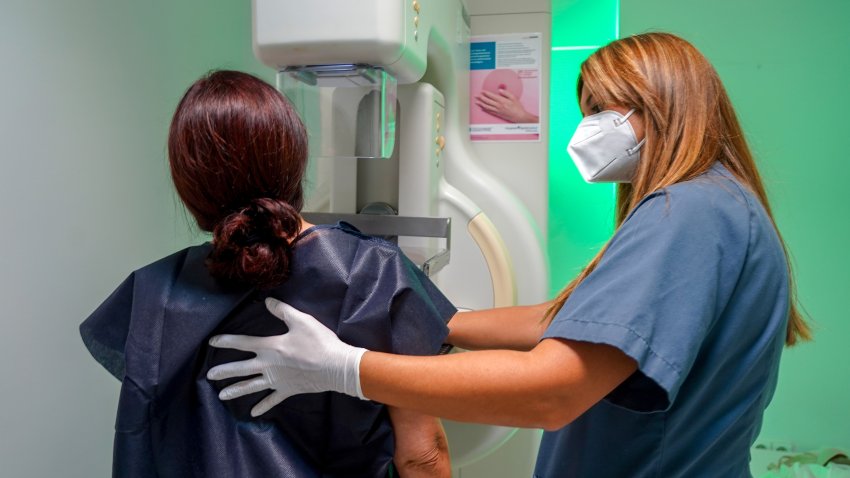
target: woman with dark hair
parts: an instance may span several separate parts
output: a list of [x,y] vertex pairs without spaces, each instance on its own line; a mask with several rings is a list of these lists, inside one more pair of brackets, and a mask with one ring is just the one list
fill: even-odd
[[330,333],[355,346],[395,353],[424,355],[437,353],[447,334],[446,323],[456,310],[428,279],[392,244],[362,235],[348,224],[311,226],[299,216],[303,201],[302,183],[307,160],[307,141],[304,126],[286,99],[270,85],[248,74],[223,70],[206,75],[190,87],[176,109],[169,133],[168,154],[176,192],[203,231],[213,232],[212,243],[191,247],[136,271],[80,326],[83,339],[93,356],[122,382],[116,427],[113,472],[120,477],[214,476],[219,477],[386,477],[394,468],[403,477],[451,475],[444,432],[438,419],[333,392],[310,394],[288,400],[260,419],[251,410],[278,397],[260,392],[223,403],[218,394],[229,382],[211,383],[205,377],[211,367],[228,361],[250,359],[251,353],[213,349],[206,344],[210,336],[222,333],[270,336],[288,331],[282,322],[269,320],[264,300],[270,297],[293,303],[319,318]]
[[[270,310],[293,326],[290,333],[256,342],[228,335],[211,339],[216,346],[256,351],[262,359],[225,364],[210,370],[210,379],[249,377],[225,390],[224,399],[271,388],[279,399],[299,394],[321,381],[325,387],[455,420],[544,428],[535,477],[749,477],[749,451],[760,430],[763,413],[775,391],[782,348],[810,338],[810,330],[797,308],[792,272],[759,173],[725,89],[712,65],[692,44],[672,34],[650,33],[619,39],[597,50],[581,66],[578,84],[579,105],[584,116],[567,150],[587,182],[617,182],[616,234],[552,303],[457,314],[450,322],[450,343],[469,349],[494,349],[437,357],[406,357],[357,349],[326,333],[307,314],[270,300]],[[327,357],[359,354],[362,360],[328,361]],[[325,371],[317,363],[336,363],[337,369]],[[360,387],[350,387],[333,377],[356,381]],[[403,380],[415,372],[419,380]]]

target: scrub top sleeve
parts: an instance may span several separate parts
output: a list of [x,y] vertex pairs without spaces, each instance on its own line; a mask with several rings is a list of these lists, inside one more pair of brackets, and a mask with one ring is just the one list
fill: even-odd
[[392,341],[392,353],[411,355],[433,355],[438,353],[448,334],[447,323],[457,311],[451,303],[411,260],[399,251],[395,269],[398,275],[399,288],[391,305]]
[[697,355],[700,345],[718,314],[720,282],[725,279],[723,271],[728,239],[723,237],[721,224],[712,208],[699,193],[663,190],[645,199],[622,225],[613,238],[596,269],[579,285],[554,318],[544,336],[612,345],[637,361],[638,371],[609,396],[608,400],[630,409],[647,412],[667,409],[674,400]]
[[125,369],[124,350],[129,330],[133,296],[135,272],[121,283],[115,291],[81,324],[79,328],[82,340],[93,357],[111,374],[119,380],[124,380]]

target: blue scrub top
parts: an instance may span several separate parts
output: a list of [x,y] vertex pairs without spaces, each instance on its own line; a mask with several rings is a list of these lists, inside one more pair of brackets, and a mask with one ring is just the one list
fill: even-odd
[[764,410],[774,393],[789,311],[788,275],[785,254],[773,224],[757,198],[718,163],[697,179],[672,185],[643,199],[617,231],[597,268],[581,283],[554,318],[543,338],[560,338],[613,345],[637,361],[638,370],[608,396],[562,430],[544,433],[535,473],[536,478],[611,477],[749,477],[749,450],[759,431]]

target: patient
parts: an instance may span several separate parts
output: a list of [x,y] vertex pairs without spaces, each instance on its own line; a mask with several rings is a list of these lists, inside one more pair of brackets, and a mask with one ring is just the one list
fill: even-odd
[[213,232],[212,243],[190,247],[133,272],[79,328],[90,353],[122,383],[115,433],[113,475],[124,477],[385,477],[450,476],[446,438],[438,419],[334,393],[317,393],[290,398],[259,418],[251,418],[249,410],[266,396],[265,391],[222,403],[217,393],[233,381],[210,382],[205,377],[208,369],[220,363],[250,358],[250,353],[209,348],[207,339],[220,333],[274,336],[286,332],[285,325],[268,313],[262,301],[271,295],[317,317],[345,342],[370,349],[403,354],[436,354],[447,334],[446,323],[457,310],[393,244],[362,235],[350,225],[310,225],[301,218],[302,184],[307,158],[306,132],[299,118],[283,96],[263,81],[244,73],[220,70],[193,83],[177,107],[169,133],[168,156],[177,193],[202,230]]

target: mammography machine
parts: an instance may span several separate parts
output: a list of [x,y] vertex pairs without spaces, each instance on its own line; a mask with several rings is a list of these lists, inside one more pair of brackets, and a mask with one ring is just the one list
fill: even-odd
[[[310,137],[311,162],[309,167],[305,216],[314,223],[346,219],[366,232],[394,239],[460,309],[474,309],[544,302],[548,296],[548,273],[539,215],[535,216],[512,188],[490,170],[469,137],[469,42],[471,17],[464,0],[375,0],[303,2],[272,0],[252,0],[254,51],[262,62],[278,71],[278,87],[290,98],[305,121]],[[495,476],[484,468],[504,470],[504,476],[530,476],[539,436],[537,431],[446,422],[456,477]],[[532,184],[538,190],[546,185]]]

